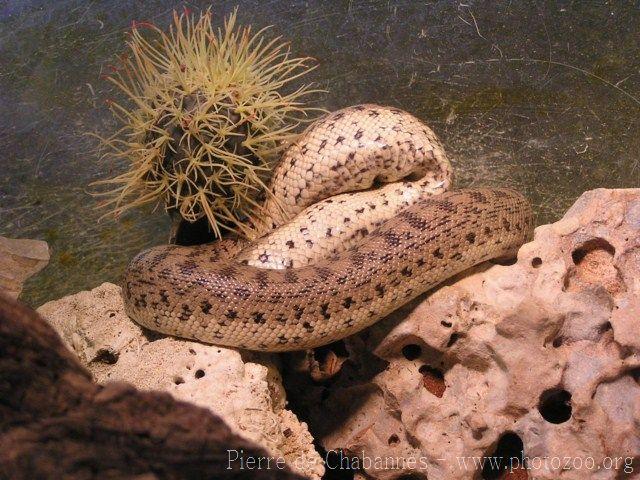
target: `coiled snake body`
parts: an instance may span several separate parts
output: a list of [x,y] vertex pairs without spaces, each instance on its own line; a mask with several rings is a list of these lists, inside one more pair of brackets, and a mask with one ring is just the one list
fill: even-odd
[[[368,326],[449,277],[485,260],[514,254],[532,231],[531,205],[518,193],[508,189],[478,189],[441,193],[450,186],[451,166],[433,132],[405,111],[364,104],[339,111],[312,125],[288,150],[273,173],[272,196],[265,203],[261,219],[253,226],[258,238],[275,227],[281,227],[248,245],[236,240],[192,247],[169,245],[145,250],[132,260],[125,274],[123,293],[126,311],[135,321],[152,330],[221,345],[264,351],[298,350],[320,346],[352,334]],[[401,181],[373,190],[369,189],[377,183]]]

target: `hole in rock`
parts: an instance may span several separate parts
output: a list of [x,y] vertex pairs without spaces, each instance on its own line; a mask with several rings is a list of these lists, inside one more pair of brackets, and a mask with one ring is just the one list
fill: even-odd
[[602,286],[609,294],[614,295],[626,289],[624,282],[620,276],[618,271],[614,264],[613,258],[615,254],[615,248],[608,242],[601,238],[596,238],[585,242],[573,250],[571,256],[575,266],[566,277],[564,282],[565,290],[572,291],[580,290],[586,287],[593,286]]
[[108,349],[99,349],[93,361],[111,365],[117,363],[118,359],[118,354]]
[[562,346],[564,341],[563,337],[562,336],[558,336],[553,340],[552,345],[554,348],[558,348]]
[[421,354],[422,350],[420,346],[416,344],[408,344],[402,347],[402,352],[403,356],[408,360],[414,360],[418,358]]
[[173,380],[175,385],[179,385],[185,383],[185,381],[182,377],[178,376],[175,376]]
[[460,335],[456,333],[453,333],[450,337],[448,342],[447,344],[447,348],[451,347],[452,346],[457,342],[460,337]]
[[452,323],[448,321],[442,320],[441,323],[441,325],[447,328],[451,328],[452,327]]
[[399,439],[398,435],[394,434],[388,438],[388,445],[394,445],[398,444],[400,440]]
[[497,444],[494,452],[488,455],[493,460],[485,463],[481,473],[481,479],[488,480],[506,479],[513,480],[528,479],[526,467],[524,464],[524,446],[522,441],[518,435],[512,432],[507,432],[501,436]]
[[588,254],[596,250],[602,250],[612,256],[615,254],[615,249],[610,243],[605,240],[601,238],[595,238],[584,243],[572,252],[572,257],[574,264],[578,265],[586,258]]
[[201,369],[197,369],[194,375],[196,379],[199,379],[205,376],[205,371]]
[[640,384],[640,368],[634,368],[636,369],[632,369],[630,372],[631,377],[638,383]]
[[542,264],[543,263],[541,258],[539,257],[534,257],[531,262],[532,267],[535,268],[539,268]]
[[598,332],[601,334],[603,334],[608,331],[613,330],[613,328],[611,322],[607,321],[599,327]]
[[110,318],[112,318],[116,316],[116,313],[114,312],[110,312],[109,315]]
[[572,411],[571,400],[571,394],[567,391],[563,389],[553,389],[545,391],[541,394],[538,408],[540,413],[545,420],[551,423],[558,424],[565,422],[571,418]]
[[429,365],[422,365],[419,369],[419,373],[421,373],[423,377],[423,384],[426,389],[435,396],[441,399],[446,389],[443,372]]

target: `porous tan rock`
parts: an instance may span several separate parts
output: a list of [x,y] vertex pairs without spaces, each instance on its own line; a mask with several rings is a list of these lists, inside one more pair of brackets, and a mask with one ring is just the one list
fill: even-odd
[[0,290],[13,298],[17,298],[20,294],[22,290],[24,282],[29,278],[41,270],[48,264],[50,257],[49,248],[46,242],[38,240],[24,239],[13,239],[0,236]]
[[[534,240],[522,247],[514,265],[484,264],[399,311],[363,333],[324,349],[347,358],[337,374],[320,382],[309,381],[308,360],[303,354],[293,355],[285,385],[318,442],[335,456],[328,469],[339,468],[338,459],[352,458],[350,466],[365,471],[369,478],[456,479],[500,478],[563,479],[605,479],[640,478],[640,190],[599,190],[586,192],[558,223],[537,227]],[[501,468],[492,468],[485,456],[502,457]],[[513,473],[503,470],[512,456]]]
[[292,469],[313,478],[319,478],[323,472],[322,462],[312,443],[312,439],[305,424],[300,422],[294,414],[285,408],[285,396],[276,364],[277,356],[244,354],[237,350],[219,347],[163,336],[142,329],[128,318],[124,312],[120,287],[108,282],[90,291],[80,292],[46,304],[38,310],[50,323],[99,383],[114,381],[125,381],[143,390],[159,390],[171,393],[175,398],[208,408],[221,417],[235,432],[265,448],[273,458],[283,458]]

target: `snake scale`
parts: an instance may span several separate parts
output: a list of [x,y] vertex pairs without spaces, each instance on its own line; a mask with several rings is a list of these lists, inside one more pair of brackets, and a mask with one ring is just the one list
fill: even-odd
[[275,169],[269,195],[253,228],[256,241],[225,240],[211,244],[187,247],[168,245],[152,248],[135,256],[125,271],[123,294],[127,314],[143,326],[159,332],[215,344],[264,351],[302,350],[327,344],[360,331],[427,290],[471,266],[493,258],[514,255],[532,232],[532,210],[522,195],[510,189],[474,189],[446,192],[451,180],[451,168],[443,149],[432,131],[413,116],[398,109],[369,105],[361,105],[337,111],[311,125],[287,151]]

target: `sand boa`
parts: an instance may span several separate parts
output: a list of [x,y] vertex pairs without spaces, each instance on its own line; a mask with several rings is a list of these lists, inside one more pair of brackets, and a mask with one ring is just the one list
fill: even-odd
[[[130,263],[125,274],[124,293],[126,312],[139,324],[164,333],[222,345],[265,351],[297,350],[326,344],[361,330],[450,276],[488,259],[514,254],[531,233],[532,219],[530,204],[519,194],[507,189],[482,189],[443,193],[451,182],[451,167],[434,133],[412,115],[396,109],[363,104],[341,110],[310,126],[297,142],[290,147],[274,172],[271,189],[274,195],[266,201],[260,222],[255,223],[256,238],[278,226],[272,233],[247,246],[234,240],[194,247],[162,246],[143,251]],[[381,182],[397,182],[374,190],[366,190]]]

